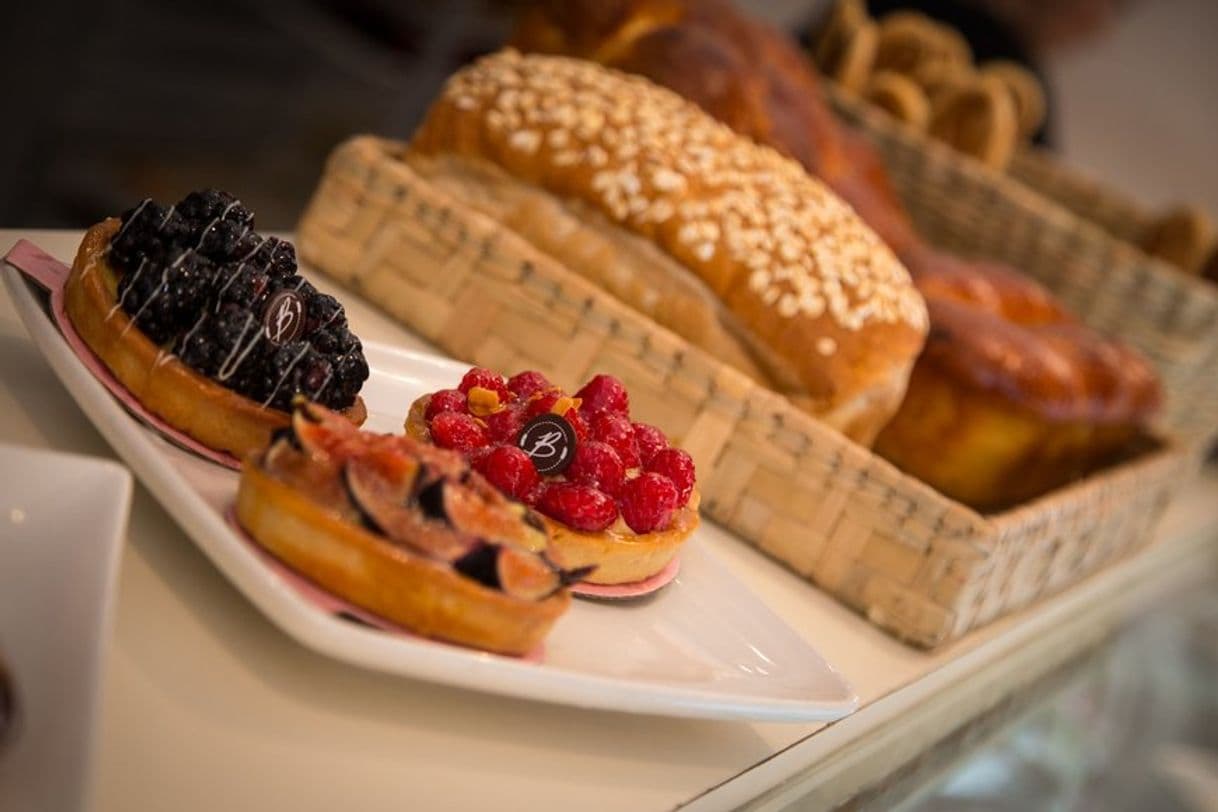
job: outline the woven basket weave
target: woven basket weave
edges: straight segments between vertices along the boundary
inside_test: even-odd
[[[1064,207],[1080,218],[1091,221],[1117,239],[1134,245],[1138,245],[1156,220],[1154,214],[1103,183],[1070,169],[1042,150],[1029,148],[1016,153],[1006,170],[1010,175],[1032,190]]]
[[[622,377],[631,393],[632,411],[671,434],[696,458],[704,512],[903,639],[928,648],[1064,587],[1147,541],[1174,482],[1191,462],[1182,453],[1160,450],[1006,514],[985,517],[940,495],[621,303],[486,217],[447,198],[394,157],[403,145],[362,136],[336,150],[298,230],[298,246],[308,263],[359,292],[456,357],[505,372],[534,367],[567,388],[602,370]]]
[[[1045,198],[1015,180],[924,137],[857,98],[828,85],[829,96],[840,115],[866,133],[881,150],[890,173],[920,232],[936,244],[963,254],[1000,259],[1040,280],[1093,328],[1125,340],[1145,353],[1159,370],[1167,396],[1163,426],[1189,445],[1204,446],[1218,433],[1218,288],[1186,275],[1162,261],[1149,256],[1090,221]],[[1070,183],[1072,205],[1084,209],[1096,202],[1095,216],[1124,236],[1142,228],[1132,208],[1077,181]],[[1058,175],[1058,190],[1065,186]]]

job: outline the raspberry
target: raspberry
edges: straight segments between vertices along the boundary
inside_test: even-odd
[[[655,455],[668,447],[668,439],[662,430],[649,424],[635,422],[632,426],[636,443],[639,451],[641,463],[646,466]]]
[[[639,450],[635,441],[632,424],[624,414],[612,412],[603,412],[592,416],[592,437],[611,446],[617,453],[626,469],[637,468],[640,464]]]
[[[585,412],[592,413],[607,411],[611,412],[628,413],[629,409],[629,399],[627,391],[619,379],[610,375],[601,374],[594,377],[575,395],[582,400],[582,407]]]
[[[562,395],[561,390],[554,389],[531,399],[527,404],[525,413],[526,419],[531,418],[550,411],[554,405]]]
[[[439,390],[432,395],[427,405],[425,412],[426,419],[430,421],[440,414],[449,412],[466,413],[466,394],[454,389]]]
[[[583,443],[590,439],[590,429],[586,420],[579,410],[573,409],[568,409],[564,416],[572,426],[576,434],[578,442]]]
[[[588,532],[598,532],[606,529],[616,521],[618,513],[617,505],[611,497],[589,485],[561,482],[548,485],[541,494],[537,506],[541,512],[577,530]]]
[[[679,496],[676,485],[665,476],[652,472],[648,472],[626,482],[620,500],[622,516],[628,526],[637,533],[644,534],[663,529],[667,526],[678,503]]]
[[[569,481],[593,486],[614,497],[618,495],[624,482],[625,470],[617,453],[607,444],[594,441],[578,445],[574,459],[564,473]]]
[[[474,465],[475,469],[503,493],[522,501],[528,501],[540,482],[540,478],[528,455],[516,446],[501,445],[482,455]]]
[[[499,446],[489,446],[480,447],[466,453],[466,458],[472,468],[481,471],[480,467],[487,456]]]
[[[540,414],[553,412],[554,407],[561,398],[567,397],[559,389],[554,389],[529,401],[525,409],[525,421]],[[588,438],[590,434],[588,425],[586,420],[576,408],[568,408],[563,416],[572,426],[576,433],[578,440],[582,442]]]
[[[522,409],[509,407],[493,413],[485,418],[488,434],[492,442],[514,444],[525,421]]]
[[[694,462],[688,453],[683,450],[674,448],[668,448],[656,454],[646,465],[646,471],[657,473],[670,479],[679,491],[678,506],[682,507],[688,502],[696,480],[696,474]]]
[[[499,396],[501,402],[506,403],[512,400],[511,394],[501,376],[485,368],[473,367],[463,377],[458,388],[461,392],[467,395],[473,387],[481,387],[496,392]]]
[[[488,441],[486,430],[470,415],[456,412],[445,412],[440,414],[431,422],[430,430],[433,441],[439,446],[467,453],[487,445]]]
[[[528,399],[532,394],[553,387],[542,373],[530,370],[521,372],[511,377],[507,385],[509,390],[522,400]]]

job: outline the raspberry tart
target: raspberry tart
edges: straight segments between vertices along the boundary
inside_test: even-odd
[[[628,392],[618,378],[598,374],[571,397],[535,371],[525,371],[507,380],[488,369],[472,368],[456,387],[416,399],[406,419],[406,434],[467,455],[475,469],[506,494],[533,507],[540,514],[550,534],[549,558],[565,568],[593,566],[584,583],[603,586],[647,583],[674,566],[679,548],[699,524],[696,472],[691,457],[673,446],[657,427],[631,421]]]
[[[253,214],[232,196],[214,189],[192,193],[168,209],[146,199],[118,218],[110,218],[87,230],[64,288],[64,308],[75,330],[97,357],[146,410],[205,446],[240,458],[265,447],[274,429],[288,425],[290,401],[300,393],[361,423],[366,413],[358,393],[369,372],[359,339],[349,331],[342,306],[333,298],[318,291],[298,273],[292,243],[255,232]]]
[[[505,654],[523,655],[534,651],[571,602],[567,585],[585,575],[587,570],[563,570],[548,560],[545,527],[528,507],[504,496],[471,467],[463,455],[405,437],[362,432],[344,417],[300,398],[288,426],[279,430],[267,450],[248,458],[242,470],[234,517],[252,539],[290,567],[336,595],[420,635]]]

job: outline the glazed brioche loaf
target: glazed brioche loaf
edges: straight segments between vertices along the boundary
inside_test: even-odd
[[[900,262],[851,209],[796,163],[732,131],[675,94],[644,80],[574,59],[519,54],[509,49],[486,58],[453,76],[413,138],[406,159],[418,172],[466,203],[488,212],[633,306],[800,403],[855,438],[868,443],[897,407],[928,327],[925,305]]]

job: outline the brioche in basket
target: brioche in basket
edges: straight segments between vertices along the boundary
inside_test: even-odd
[[[733,132],[672,92],[646,81],[578,60],[521,54],[508,50],[483,59],[452,77],[415,135],[404,159],[420,176],[461,203],[489,215],[614,296],[792,400],[850,436],[867,444],[896,409],[927,328],[925,305],[898,260],[841,200],[792,161]]]
[[[512,42],[521,48],[585,57],[640,74],[677,91],[738,130],[793,157],[845,198],[903,260],[930,304],[931,330],[903,405],[878,441],[879,452],[951,497],[985,510],[1010,504],[1060,485],[1120,454],[1157,412],[1160,396],[1155,372],[1139,354],[1086,328],[1061,307],[1042,286],[998,263],[961,259],[928,246],[914,230],[874,148],[838,123],[827,107],[815,74],[789,38],[714,0],[626,0],[613,4],[614,14],[590,2],[534,3],[527,11]]]

